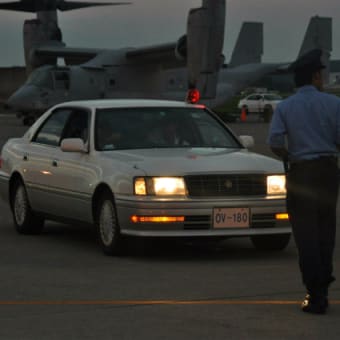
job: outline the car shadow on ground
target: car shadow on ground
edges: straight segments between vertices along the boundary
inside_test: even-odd
[[[219,239],[213,238],[198,239],[158,238],[143,238],[129,237],[124,240],[124,250],[120,256],[124,258],[133,258],[151,261],[155,260],[164,262],[176,260],[194,261],[214,261],[235,259],[240,260],[253,260],[273,258],[278,259],[297,256],[291,246],[292,240],[284,251],[262,251],[254,248],[248,237],[240,238]],[[97,238],[94,226],[82,225],[69,225],[50,222],[46,224],[44,231],[40,237],[51,246],[54,247],[61,243],[63,247],[77,248],[81,251],[94,252],[102,253]]]

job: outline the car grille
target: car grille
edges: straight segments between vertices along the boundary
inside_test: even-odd
[[[249,196],[266,195],[266,176],[261,174],[254,174],[252,175],[202,175],[186,176],[185,180],[189,196],[192,197],[213,197],[236,196]]]
[[[184,229],[187,230],[200,230],[209,229],[212,227],[211,222],[211,215],[202,215],[200,216],[185,216]],[[274,228],[276,220],[275,219],[275,214],[253,214],[250,228]]]
[[[274,228],[275,226],[276,219],[275,218],[275,214],[254,214],[252,217],[252,222],[251,227],[254,228]]]
[[[211,216],[209,215],[204,215],[202,216],[186,216],[185,219],[184,225],[184,229],[189,230],[191,230],[210,229],[211,223]]]

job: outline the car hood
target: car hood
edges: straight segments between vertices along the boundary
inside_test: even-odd
[[[147,176],[160,175],[181,175],[211,173],[271,173],[283,173],[283,164],[275,159],[251,152],[245,149],[202,148],[179,148],[177,149],[146,149],[108,152],[105,156],[125,163],[129,163],[133,168],[142,170]]]

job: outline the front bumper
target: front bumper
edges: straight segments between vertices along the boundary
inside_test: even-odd
[[[161,199],[133,200],[120,197],[116,198],[117,217],[121,229],[121,233],[125,235],[149,237],[231,237],[240,236],[284,234],[291,233],[291,227],[288,220],[276,220],[275,214],[286,212],[286,203],[284,198],[275,199],[269,198],[260,198],[222,199],[216,200],[208,199],[204,199],[162,200]],[[217,229],[213,227],[213,208],[249,208],[250,214],[250,227],[244,228],[219,228]],[[184,216],[184,222],[164,223],[135,223],[130,220],[132,215],[147,216]]]

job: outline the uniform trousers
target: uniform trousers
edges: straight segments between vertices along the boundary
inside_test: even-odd
[[[292,226],[293,233],[299,256],[299,263],[303,282],[307,289],[308,293],[315,296],[327,296],[330,283],[336,279],[333,276],[333,255],[335,243],[336,225],[336,207],[338,192],[338,174],[337,159],[334,157],[321,157],[317,159],[298,162],[291,164],[287,176],[287,208]]]

